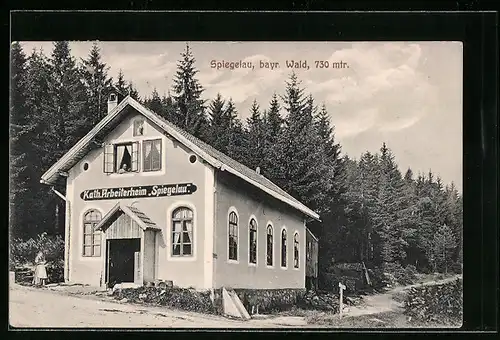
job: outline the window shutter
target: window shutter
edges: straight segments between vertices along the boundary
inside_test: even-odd
[[[114,171],[114,146],[111,144],[106,144],[104,147],[104,166],[103,164],[104,169],[104,173],[113,173]]]
[[[138,142],[134,142],[133,144],[132,142],[132,153],[131,158],[132,156],[131,163],[131,171],[137,172],[139,169],[138,170],[139,157],[138,152],[139,154],[139,144]]]

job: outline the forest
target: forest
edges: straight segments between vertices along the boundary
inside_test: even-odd
[[[261,173],[296,198],[319,213],[322,221],[310,223],[309,227],[319,239],[319,286],[328,287],[328,274],[336,263],[364,263],[371,268],[401,268],[412,265],[420,272],[457,272],[461,270],[462,258],[463,203],[462,195],[453,183],[445,183],[432,171],[415,173],[410,169],[399,169],[397,159],[387,144],[381,141],[378,153],[365,152],[360,155],[347,155],[342,153],[327,106],[316,101],[292,71],[280,92],[273,94],[269,103],[253,102],[248,119],[242,120],[233,101],[218,95],[210,100],[202,100],[204,88],[197,78],[196,59],[188,45],[179,58],[169,93],[161,96],[155,89],[152,93],[138,93],[131,78],[127,80],[121,69],[116,80],[109,76],[109,67],[102,58],[98,45],[94,44],[87,57],[79,60],[73,57],[68,41],[54,42],[50,55],[40,50],[24,51],[20,43],[14,42],[11,46],[10,101],[10,197],[9,217],[10,223],[11,257],[17,257],[21,244],[35,244],[42,234],[47,238],[62,240],[64,235],[64,201],[53,193],[48,186],[40,184],[40,176],[96,124],[107,112],[107,94],[112,86],[141,102],[156,113],[252,169],[260,167]],[[63,193],[65,188],[56,188]]]

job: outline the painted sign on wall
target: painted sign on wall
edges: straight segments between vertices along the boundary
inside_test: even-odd
[[[104,188],[88,189],[81,192],[80,196],[83,200],[88,201],[98,200],[115,199],[144,198],[170,196],[185,195],[189,195],[195,192],[197,188],[193,183],[183,183],[179,184],[169,184],[145,186],[109,188]]]

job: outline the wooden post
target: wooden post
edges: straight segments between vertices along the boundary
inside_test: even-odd
[[[343,290],[346,289],[346,286],[339,282],[340,301],[339,306],[339,312],[341,318],[343,314]]]

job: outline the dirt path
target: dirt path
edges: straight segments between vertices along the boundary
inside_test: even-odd
[[[248,321],[232,320],[220,316],[175,310],[164,307],[145,306],[122,303],[93,295],[73,296],[61,291],[57,291],[12,285],[9,292],[9,322],[11,326],[21,328],[111,328],[249,328],[280,328],[309,327],[303,317],[275,317],[267,319],[253,319]]]
[[[318,327],[325,328],[366,327],[384,325],[388,327],[405,327],[405,318],[402,304],[394,299],[395,295],[419,284],[402,287],[397,287],[384,293],[364,297],[364,304],[359,306],[350,306],[343,319],[339,318],[338,314],[319,313],[324,322],[317,322],[317,312],[313,312],[313,316],[274,316],[246,321],[232,320],[220,316],[181,311],[163,307],[146,306],[123,303],[101,296],[89,295],[75,296],[68,292],[14,285],[10,287],[9,296],[9,317],[10,325],[15,327],[86,328],[238,328],[304,328]],[[438,284],[456,279],[456,276],[442,280],[426,282],[424,285]],[[391,319],[391,323],[386,320]]]
[[[398,294],[403,293],[413,287],[440,284],[448,282],[457,279],[461,275],[457,275],[452,277],[440,280],[429,281],[422,283],[396,287],[382,294],[370,295],[364,296],[363,301],[363,305],[357,306],[351,306],[345,316],[357,316],[389,312],[402,312],[403,307],[403,303],[395,300],[395,296]]]

